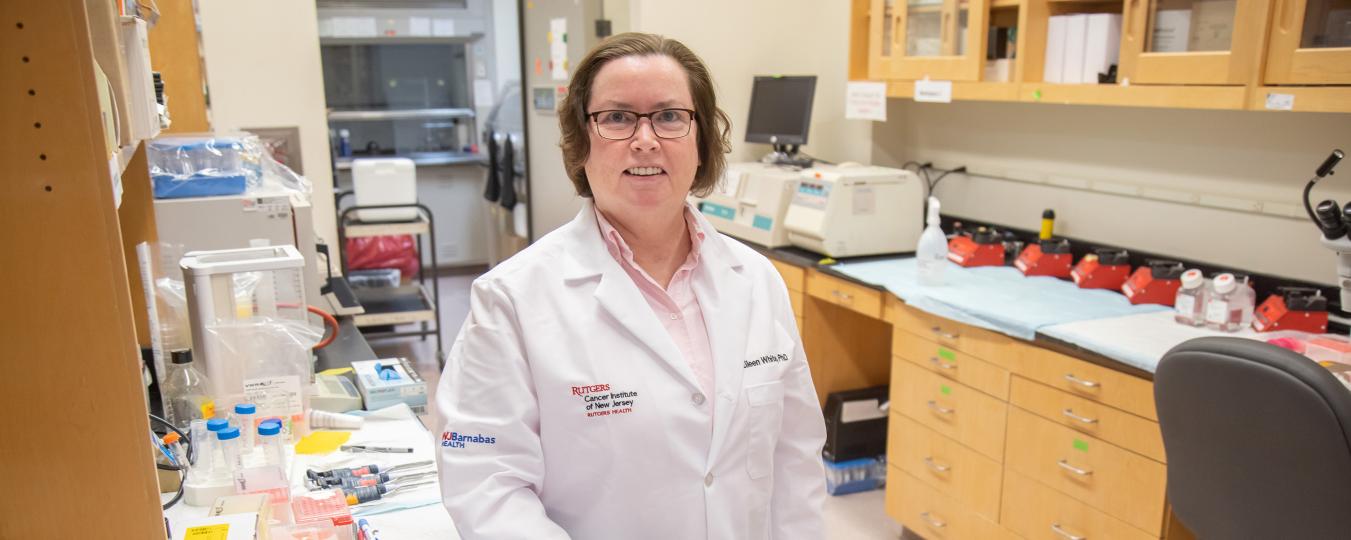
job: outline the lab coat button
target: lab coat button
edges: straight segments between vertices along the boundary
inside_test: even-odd
[[[696,393],[691,396],[692,402],[696,405],[702,405],[705,401],[705,396],[701,393]]]
[[[714,476],[712,473],[708,473],[705,477],[704,482],[706,486],[711,486],[713,482]]]

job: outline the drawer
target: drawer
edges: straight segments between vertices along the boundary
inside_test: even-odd
[[[975,356],[991,364],[1008,369],[1011,356],[1016,352],[1017,341],[1013,338],[926,313],[908,306],[892,295],[888,295],[885,318],[898,329],[929,339],[947,347]]]
[[[971,539],[1014,540],[1013,536],[998,525],[968,510],[959,502],[937,491],[894,466],[889,466],[885,497],[885,506],[887,514],[910,530],[929,540],[958,540]]]
[[[1004,402],[944,377],[934,374],[907,361],[893,361],[891,385],[891,409],[998,462],[1003,462],[1006,417],[1008,406]]]
[[[1090,400],[1100,402],[1154,421],[1158,420],[1154,402],[1152,382],[1105,367],[1094,364],[1038,347],[1026,346],[1020,354],[1013,355],[1013,373]]]
[[[1002,465],[899,414],[892,413],[890,417],[888,429],[887,462],[900,468],[911,476],[922,480],[930,487],[961,502],[966,508],[994,522],[999,520]]]
[[[1002,525],[1026,540],[1070,540],[1076,538],[1087,540],[1155,540],[1159,536],[1146,533],[1123,522],[1064,495],[1014,471],[1008,471],[1005,475]]]
[[[796,292],[802,292],[806,289],[804,284],[806,271],[801,267],[769,258],[770,261],[782,277],[789,291]]]
[[[1161,462],[1167,463],[1159,425],[1155,422],[1020,377],[1013,377],[1010,403],[1050,420]]]
[[[1165,508],[1166,467],[1157,462],[1013,407],[1008,414],[1008,446],[1006,461],[1008,467],[1075,499],[1156,536],[1161,532]]]
[[[883,295],[881,291],[823,274],[817,270],[807,273],[807,294],[852,310],[866,316],[878,319],[882,318],[882,307]]]
[[[903,331],[893,331],[892,347],[893,355],[913,362],[930,371],[959,382],[1002,400],[1007,400],[1009,394],[1010,374],[1007,370],[986,362],[968,354]]]
[[[793,312],[795,316],[801,318],[804,314],[803,301],[804,301],[802,292],[790,290],[788,294]]]

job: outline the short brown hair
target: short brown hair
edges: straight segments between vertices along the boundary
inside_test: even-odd
[[[713,83],[708,69],[699,57],[679,41],[652,34],[638,33],[622,33],[606,39],[596,46],[576,67],[565,98],[558,110],[564,166],[579,196],[593,197],[584,167],[590,153],[589,122],[587,109],[595,76],[606,63],[622,57],[656,55],[670,57],[680,65],[686,73],[695,112],[694,119],[697,129],[699,165],[690,191],[697,196],[707,195],[720,179],[726,162],[725,154],[730,151],[730,122],[725,112],[717,107]]]

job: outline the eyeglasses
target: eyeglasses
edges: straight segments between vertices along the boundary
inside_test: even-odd
[[[695,111],[687,109],[671,108],[643,114],[622,110],[608,110],[592,112],[587,115],[595,123],[597,135],[610,140],[627,140],[635,135],[641,118],[649,118],[655,135],[664,139],[674,139],[683,137],[689,134],[693,122]]]

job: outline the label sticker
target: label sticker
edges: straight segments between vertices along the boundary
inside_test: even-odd
[[[708,215],[725,219],[731,220],[735,218],[735,210],[729,207],[724,206],[708,202],[703,202],[700,206],[701,213]]]
[[[1084,452],[1088,452],[1088,446],[1087,442],[1081,439],[1075,438],[1072,443],[1074,449]]]
[[[886,99],[886,82],[859,81],[847,82],[845,115],[846,119],[859,119],[885,122],[887,118]]]
[[[917,80],[914,84],[914,101],[919,102],[950,103],[952,100],[952,81]]]
[[[229,533],[230,524],[214,524],[188,528],[184,534],[185,540],[227,540]]]
[[[767,216],[759,215],[754,215],[752,226],[767,231],[771,231],[773,220]]]
[[[1283,110],[1288,111],[1293,110],[1295,96],[1293,94],[1275,93],[1267,93],[1265,103],[1265,108],[1269,110]]]
[[[940,385],[940,392],[945,395],[950,395],[951,393],[951,389],[949,386],[945,385]]]
[[[950,362],[955,362],[956,360],[955,352],[951,350],[944,347],[939,347],[937,353],[939,357]]]

